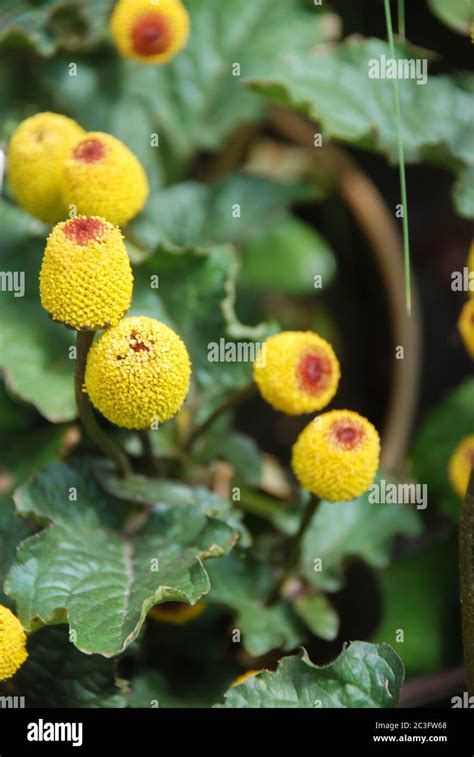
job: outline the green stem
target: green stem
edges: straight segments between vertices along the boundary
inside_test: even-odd
[[[77,352],[75,370],[75,397],[80,419],[85,430],[93,442],[103,451],[105,455],[113,460],[120,476],[126,476],[131,473],[130,463],[125,453],[99,426],[87,394],[83,390],[85,372],[88,352],[92,344],[95,331],[78,331],[77,336]]]
[[[405,40],[405,32],[406,28],[405,15],[405,4],[404,0],[398,0],[398,34],[401,39]]]
[[[467,494],[461,511],[459,544],[460,560],[460,585],[465,671],[467,688],[470,695],[474,695],[474,468],[471,473]]]
[[[154,454],[152,445],[150,437],[150,432],[146,429],[138,431],[141,442],[143,451],[143,456],[149,470],[152,474],[156,475],[160,474],[158,462]]]
[[[199,437],[209,429],[218,417],[225,412],[233,409],[239,404],[252,396],[255,390],[255,385],[251,383],[251,385],[235,393],[215,409],[203,424],[195,428],[187,440],[184,446],[184,451],[189,451]]]
[[[307,530],[320,504],[320,499],[312,496],[310,501],[304,513],[297,533],[290,539],[288,547],[288,555],[283,574],[281,578],[268,600],[269,605],[273,604],[277,601],[281,594],[282,589],[287,580],[291,577],[300,560],[301,546]]]
[[[410,250],[407,193],[404,149],[401,125],[401,111],[399,87],[397,79],[393,79],[395,110],[397,126],[398,154],[399,159],[401,196],[403,209],[403,216],[402,220],[403,224],[404,260],[405,268],[405,295],[408,314],[411,315],[412,304],[411,289],[411,273]],[[390,6],[390,0],[384,0],[386,22],[391,56],[395,61],[395,50],[394,39]]]

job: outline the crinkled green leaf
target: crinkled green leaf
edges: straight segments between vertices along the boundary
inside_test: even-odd
[[[270,228],[267,233],[250,242],[242,248],[239,282],[253,289],[295,295],[314,293],[328,286],[333,278],[336,266],[334,255],[326,240],[312,228],[296,219],[286,218]],[[291,252],[291,266],[288,265],[290,250]],[[316,278],[321,276],[321,283]]]
[[[286,604],[279,602],[267,606],[266,602],[275,584],[271,566],[265,563],[231,555],[210,567],[212,589],[207,599],[209,602],[227,607],[235,614],[234,627],[241,631],[241,642],[246,650],[254,656],[260,656],[277,647],[287,651],[295,648],[307,635],[304,627]]]
[[[279,102],[298,108],[321,125],[326,139],[337,139],[364,148],[381,152],[393,162],[397,162],[397,124],[394,116],[393,89],[390,85],[391,80],[369,78],[369,61],[391,56],[388,44],[381,39],[348,39],[336,48],[297,53],[287,56],[272,73],[248,78],[247,84],[264,95]],[[402,119],[402,135],[407,162],[428,161],[452,168],[457,171],[473,162],[472,137],[472,124],[474,117],[474,102],[472,96],[472,77],[454,78],[446,76],[429,76],[426,84],[418,85],[415,79],[399,79]],[[427,53],[405,45],[397,45],[398,57],[405,59],[425,58]]]
[[[63,465],[49,467],[16,491],[15,499],[18,511],[35,517],[42,524],[51,524],[21,545],[6,582],[6,592],[17,601],[18,614],[27,629],[50,623],[69,622],[72,640],[81,651],[111,656],[118,654],[136,638],[148,611],[154,605],[169,601],[179,601],[194,604],[210,589],[209,577],[202,563],[205,559],[224,555],[235,543],[237,534],[222,521],[205,516],[202,512],[189,506],[156,505],[141,529],[133,537],[119,530],[127,511],[126,505],[102,491],[95,482],[91,470],[81,465]],[[69,498],[77,492],[77,500]]]
[[[126,682],[117,678],[115,662],[98,655],[85,655],[78,651],[69,640],[66,630],[60,627],[51,627],[42,629],[31,635],[28,641],[28,658],[13,680],[15,695],[25,697],[25,707],[32,708],[122,708],[128,705],[128,688]],[[12,693],[5,685],[3,693],[6,697]]]
[[[448,476],[448,464],[451,456],[464,436],[473,434],[474,428],[474,379],[469,379],[453,391],[436,407],[430,411],[422,424],[411,451],[413,473],[418,481],[428,487],[429,506],[440,508],[444,513],[458,520],[462,503],[451,487]]]
[[[469,35],[471,24],[474,18],[474,8],[471,0],[435,0],[428,0],[428,4],[435,15],[442,21],[457,32],[467,35]]]
[[[380,503],[370,503],[368,492],[356,500],[338,503],[322,502],[314,516],[305,534],[302,545],[302,567],[304,575],[312,585],[330,591],[337,591],[342,586],[345,561],[353,558],[359,558],[375,568],[385,567],[389,563],[393,538],[397,535],[416,536],[421,532],[421,518],[412,505]]]
[[[297,656],[286,657],[281,659],[275,672],[265,671],[226,692],[224,707],[241,708],[391,708],[397,705],[404,676],[403,662],[389,645],[375,645],[362,642],[352,642],[333,663],[325,667],[318,667],[311,662],[305,649]]]
[[[298,597],[292,602],[292,606],[296,614],[315,635],[321,638],[329,641],[336,638],[339,630],[339,618],[337,613],[325,595],[320,594]]]
[[[418,554],[399,560],[378,575],[381,594],[381,620],[372,641],[389,643],[398,650],[403,658],[407,677],[424,676],[456,665],[458,660],[459,624],[457,579],[458,569],[458,540],[452,536],[423,550]]]
[[[196,460],[209,463],[218,458],[227,461],[233,466],[236,478],[241,482],[248,486],[258,487],[261,481],[262,469],[262,455],[255,441],[250,437],[238,432],[234,432],[228,428],[216,431],[212,429],[199,440],[193,447],[193,453]]]

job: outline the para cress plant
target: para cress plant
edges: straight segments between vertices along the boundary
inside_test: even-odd
[[[312,634],[332,641],[338,634],[338,620],[314,574],[319,556],[310,549],[322,526],[338,511],[364,507],[364,495],[375,480],[380,467],[381,441],[376,427],[352,408],[324,410],[335,400],[343,374],[334,346],[313,330],[285,330],[264,338],[265,359],[253,363],[253,384],[216,407],[199,407],[199,368],[194,353],[179,329],[146,314],[127,315],[134,302],[135,271],[126,246],[135,240],[128,227],[153,198],[146,168],[123,141],[104,131],[87,132],[69,116],[43,111],[18,124],[8,144],[8,186],[17,205],[39,221],[53,226],[45,242],[39,280],[40,303],[54,323],[76,332],[74,389],[78,413],[86,437],[77,456],[70,454],[71,469],[92,492],[91,501],[105,497],[104,513],[83,515],[91,534],[100,531],[98,522],[105,517],[105,535],[125,543],[126,577],[137,575],[137,607],[123,610],[123,626],[114,639],[83,642],[89,609],[94,614],[94,599],[86,597],[86,608],[73,606],[77,588],[45,609],[31,609],[29,623],[20,622],[29,615],[24,567],[28,538],[21,546],[6,583],[6,594],[17,600],[18,614],[0,604],[0,683],[28,670],[28,644],[36,655],[31,636],[41,627],[69,621],[74,652],[117,657],[142,640],[141,626],[148,620],[177,634],[184,625],[204,623],[217,611],[233,611],[236,629],[246,624],[246,652],[238,670],[233,670],[228,706],[247,706],[246,701],[273,702],[272,682],[290,681],[299,704],[318,683],[320,671],[304,653],[281,661],[276,672],[264,672],[265,656],[276,649],[289,653]],[[228,481],[221,498],[222,469],[214,464],[225,454],[219,449],[206,458],[206,446],[221,423],[226,430],[217,443],[225,446],[229,414],[252,391],[283,417],[312,416],[295,440],[291,452],[292,483],[284,486],[284,495],[264,496],[257,486],[247,488],[243,502]],[[110,35],[119,54],[134,63],[164,65],[185,49],[191,34],[190,16],[181,0],[119,0],[110,17]],[[354,669],[380,672],[372,689],[364,690],[360,706],[395,706],[403,679],[403,664],[390,646],[354,642],[333,665],[339,706],[353,706],[346,690]],[[446,478],[459,499],[464,500],[474,457],[474,434],[464,436],[444,463]],[[471,296],[460,314],[459,331],[470,356],[474,357],[474,301]],[[266,536],[242,523],[241,509],[271,522]],[[174,421],[171,449],[164,454],[156,440]],[[46,507],[46,517],[38,511],[38,529],[48,520],[52,532],[58,525]],[[20,488],[16,505],[23,516],[36,511],[20,503],[25,494]],[[419,524],[407,521],[394,533],[415,533]],[[70,502],[72,529],[82,502],[79,492],[78,502]],[[107,614],[98,618],[95,629],[108,624]],[[119,572],[122,566],[111,557],[110,569]],[[110,626],[121,625],[111,612]],[[139,440],[141,455],[131,452]],[[204,292],[200,308],[209,307]],[[112,498],[118,514],[109,513]],[[156,577],[150,567],[156,555]],[[212,558],[207,573],[202,562]],[[135,552],[133,540],[143,540]],[[468,265],[473,268],[474,245]]]

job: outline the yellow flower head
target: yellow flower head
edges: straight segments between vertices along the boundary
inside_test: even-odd
[[[63,199],[67,207],[73,206],[77,215],[98,215],[119,226],[124,226],[144,207],[149,191],[147,177],[141,164],[132,152],[118,139],[111,135],[100,132],[92,132],[85,135],[83,139],[75,144],[66,160],[63,187]]]
[[[67,208],[62,201],[62,184],[64,172],[64,162],[71,149],[85,133],[75,121],[62,115],[47,112],[38,114],[23,121],[14,132],[8,148],[8,174],[9,184],[13,195],[20,206],[37,218],[48,223],[54,223],[67,217]]]
[[[110,421],[118,426],[131,429],[153,428],[173,417],[181,407],[188,393],[191,373],[190,359],[184,343],[176,333],[163,323],[149,317],[130,317],[121,321],[118,325],[107,330],[93,345],[88,356],[85,377],[85,387],[94,406]]]
[[[456,494],[463,500],[466,494],[472,468],[474,467],[474,434],[463,438],[456,448],[449,461],[448,468],[448,472],[451,485]]]
[[[468,300],[463,306],[460,317],[458,321],[458,329],[463,341],[466,350],[469,356],[474,360],[474,298]]]
[[[203,614],[207,606],[206,602],[200,602],[192,606],[181,602],[167,602],[153,607],[147,616],[156,621],[178,626],[185,625],[195,620]]]
[[[40,273],[40,289],[41,303],[53,319],[77,330],[95,330],[117,324],[129,309],[132,295],[133,277],[128,256],[120,230],[102,218],[96,217],[78,217],[56,225],[49,236]]]
[[[340,377],[340,365],[330,344],[313,332],[288,331],[277,334],[267,339],[254,366],[254,378],[264,399],[276,409],[290,415],[296,415],[320,410],[328,404],[336,393]]]
[[[11,678],[27,659],[28,655],[26,648],[26,634],[19,620],[7,607],[0,605],[0,681]]]
[[[258,674],[262,672],[262,669],[256,669],[254,670],[250,670],[241,675],[235,679],[231,686],[232,688],[238,686],[243,683],[247,680],[258,675]]]
[[[189,35],[190,22],[188,13],[181,0],[119,0],[113,12],[111,19],[111,29],[113,38],[118,49],[122,55],[140,62],[150,64],[160,64],[165,63],[177,55],[186,45]]]
[[[374,480],[378,467],[380,451],[379,435],[373,425],[365,418],[354,412],[346,410],[335,410],[317,417],[303,430],[293,447],[292,464],[293,469],[302,486],[320,498],[331,501],[341,501],[354,499],[364,493]]]

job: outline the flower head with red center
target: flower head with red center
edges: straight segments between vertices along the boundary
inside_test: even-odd
[[[111,17],[111,29],[113,38],[118,49],[123,56],[148,64],[159,64],[166,63],[178,54],[188,42],[190,24],[189,16],[181,0],[119,0]]]
[[[474,467],[474,434],[465,437],[461,440],[451,456],[448,466],[448,472],[451,485],[456,494],[462,499],[465,498],[471,472]]]
[[[124,226],[143,208],[148,196],[148,183],[143,167],[132,152],[119,140],[108,134],[93,131],[75,144],[66,161],[62,191],[63,201],[69,207],[73,206],[78,215],[100,216],[119,226]]]
[[[41,303],[53,319],[77,330],[96,330],[118,323],[130,306],[133,282],[133,277],[127,252],[120,230],[100,217],[78,217],[56,225],[49,236],[44,255],[40,275],[40,289]]]
[[[19,205],[37,218],[48,223],[54,223],[67,217],[68,213],[62,198],[62,186],[65,160],[72,147],[86,133],[76,122],[62,115],[47,112],[38,114],[22,122],[14,132],[8,148],[8,178],[11,191]]]
[[[458,329],[464,344],[466,350],[469,356],[474,360],[474,298],[470,298],[464,305],[458,322]]]
[[[27,638],[21,623],[18,619],[7,607],[0,605],[0,682],[11,678],[23,664],[26,660],[28,656],[26,649],[26,644]]]
[[[372,424],[365,418],[354,412],[346,410],[334,410],[317,417],[302,431],[293,448],[292,461],[293,471],[303,487],[317,496],[328,501],[341,501],[354,499],[364,493],[374,480],[378,468],[380,452],[380,442],[378,433]]]
[[[182,406],[189,390],[191,370],[189,355],[183,342],[175,332],[163,323],[154,319],[145,317],[124,318],[117,326],[108,329],[93,345],[88,356],[85,377],[85,388],[94,406],[110,421],[118,426],[131,429],[153,428],[172,418]]]
[[[207,605],[205,602],[201,601],[194,605],[190,605],[182,602],[167,602],[153,607],[148,613],[148,617],[155,621],[177,626],[185,625],[199,618],[205,612]]]
[[[291,331],[277,334],[267,339],[258,360],[254,364],[254,377],[263,398],[276,409],[290,415],[307,413],[322,409],[329,403],[336,393],[340,377],[340,365],[330,344],[315,333]]]

